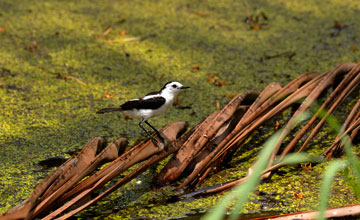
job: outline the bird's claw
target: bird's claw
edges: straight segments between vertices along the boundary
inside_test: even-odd
[[[161,141],[159,141],[152,137],[151,139],[154,145],[160,149],[161,150],[163,150],[165,146],[165,145],[166,144]]]

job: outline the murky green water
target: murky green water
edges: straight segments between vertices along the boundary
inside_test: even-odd
[[[193,88],[179,97],[182,106],[192,106],[186,110],[173,109],[165,115],[150,121],[157,128],[176,120],[187,120],[193,126],[216,109],[217,102],[223,105],[230,100],[229,95],[252,89],[263,89],[269,82],[276,81],[285,84],[300,74],[310,71],[324,72],[345,61],[358,62],[360,51],[360,16],[360,5],[358,1],[290,1],[282,0],[270,1],[260,0],[248,1],[248,14],[243,1],[216,1],[210,0],[188,1],[123,1],[106,0],[101,2],[88,0],[74,1],[39,1],[1,0],[0,5],[0,167],[0,212],[4,211],[26,198],[38,182],[52,170],[42,170],[37,164],[44,159],[54,156],[70,157],[70,152],[80,148],[93,136],[102,135],[111,140],[120,135],[127,135],[132,143],[143,136],[135,120],[125,120],[121,114],[95,115],[95,111],[103,107],[116,106],[128,99],[144,95],[150,90],[158,90],[168,80],[177,80]],[[104,202],[85,211],[81,216],[109,216],[113,218],[148,218],[152,219],[179,218],[191,215],[198,216],[205,212],[220,199],[221,195],[169,203],[166,198],[174,194],[172,186],[155,192],[149,189],[149,184],[154,172],[148,171],[137,179],[115,192]],[[318,164],[310,171],[304,171],[298,167],[282,168],[258,188],[263,196],[252,196],[245,213],[271,212],[292,212],[316,208],[319,183],[324,164]],[[241,177],[254,159],[250,156],[261,147],[261,142],[251,141],[248,145],[236,155],[230,165],[204,182],[201,188]],[[340,176],[336,181],[331,206],[351,204],[357,202]],[[331,143],[326,134],[322,134],[318,141],[310,145],[311,152],[318,153]],[[245,22],[249,12],[257,20],[258,30],[252,30]],[[305,197],[300,202],[291,197],[294,191],[302,191]],[[207,80],[216,76],[223,86],[219,86]],[[114,25],[106,37],[104,33],[109,25]],[[264,136],[269,136],[268,131],[259,131]],[[74,77],[65,79],[58,77],[63,75]],[[140,37],[135,41],[126,41],[134,37]]]

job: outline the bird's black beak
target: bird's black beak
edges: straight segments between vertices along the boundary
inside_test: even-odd
[[[180,87],[180,89],[187,89],[191,87],[188,86],[184,86]]]

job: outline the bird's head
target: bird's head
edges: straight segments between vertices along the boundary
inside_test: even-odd
[[[175,95],[176,95],[181,91],[185,89],[191,88],[187,86],[183,86],[181,83],[173,81],[169,81],[171,82],[166,83],[162,89],[161,90],[162,93],[169,93]]]

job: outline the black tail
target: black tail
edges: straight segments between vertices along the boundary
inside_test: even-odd
[[[121,108],[106,108],[102,109],[96,112],[98,114],[102,114],[110,112],[121,111]]]

